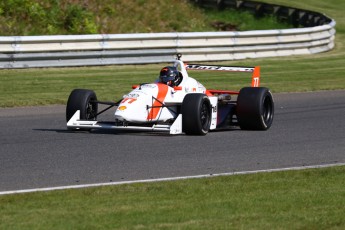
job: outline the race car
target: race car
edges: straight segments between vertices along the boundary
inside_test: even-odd
[[[162,131],[172,134],[201,135],[206,135],[210,130],[238,128],[245,130],[268,130],[272,125],[274,114],[274,103],[272,95],[269,89],[264,87],[259,87],[260,81],[260,67],[239,67],[191,64],[185,64],[181,59],[182,55],[178,54],[172,65],[162,68],[158,79],[152,83],[146,83],[132,86],[132,90],[117,102],[99,101],[94,91],[86,89],[74,89],[69,96],[66,108],[67,129],[74,130],[109,129],[122,130]],[[245,87],[238,91],[206,89],[200,82],[189,76],[188,70],[247,72],[252,74],[252,82],[251,87]],[[98,121],[99,115],[111,108],[116,108],[113,121]],[[109,105],[104,110],[98,111],[98,104]]]

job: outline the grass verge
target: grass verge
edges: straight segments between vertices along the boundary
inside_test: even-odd
[[[0,196],[0,229],[6,229],[171,229],[345,229],[344,215],[345,211],[345,184],[344,180],[345,166],[329,168],[254,174],[212,178],[156,183],[124,185],[119,186],[35,193],[16,195]]]
[[[1,70],[0,99],[0,107],[28,106],[56,104],[65,104],[69,94],[74,88],[84,88],[93,89],[101,100],[117,101],[126,93],[131,90],[131,85],[147,82],[152,82],[158,77],[160,69],[169,63],[156,65],[126,66],[89,67],[81,68],[59,68],[37,69],[13,70]],[[337,47],[336,49],[330,52],[311,56],[301,56],[278,58],[255,59],[233,62],[223,62],[219,64],[232,65],[240,65],[249,66],[260,65],[262,73],[261,85],[268,87],[274,92],[295,92],[325,90],[345,89],[345,83],[344,79],[345,67],[342,62],[345,58],[345,52]],[[210,89],[226,89],[237,90],[244,86],[250,86],[250,74],[201,71],[190,71],[190,75],[194,77]]]

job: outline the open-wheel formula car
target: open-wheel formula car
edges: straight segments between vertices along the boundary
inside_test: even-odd
[[[178,55],[172,66],[165,67],[161,70],[159,79],[152,83],[148,83],[132,86],[132,90],[117,102],[109,102],[99,101],[94,91],[85,89],[76,89],[72,91],[68,99],[66,111],[67,128],[73,130],[110,129],[156,131],[164,131],[172,134],[205,135],[211,130],[229,128],[238,126],[244,130],[266,130],[271,127],[274,115],[274,104],[272,95],[268,88],[260,87],[260,67],[238,67],[190,64],[185,64],[180,59],[182,55]],[[189,69],[217,71],[224,71],[247,72],[252,73],[252,82],[251,87],[244,87],[240,91],[218,90],[207,89],[187,73]],[[111,108],[116,108],[113,121],[97,121],[98,116]],[[109,105],[104,110],[98,111],[98,104]]]

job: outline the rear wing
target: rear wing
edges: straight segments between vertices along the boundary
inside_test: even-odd
[[[186,64],[185,67],[188,70],[201,70],[220,71],[239,72],[247,72],[252,73],[252,81],[251,86],[254,87],[259,87],[260,83],[260,66],[250,67],[240,67],[222,66],[208,65],[190,64]]]

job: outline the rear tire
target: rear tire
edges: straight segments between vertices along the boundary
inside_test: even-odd
[[[74,89],[71,93],[68,99],[66,110],[66,121],[68,122],[78,109],[79,111],[80,109],[80,119],[83,120],[96,120],[97,118],[98,107],[96,95],[94,91],[85,89]]]
[[[182,125],[183,131],[188,135],[206,135],[210,129],[211,119],[211,111],[212,107],[209,98],[204,94],[195,93],[191,94],[187,94],[184,99],[182,105]]]
[[[241,129],[248,130],[266,130],[270,128],[272,124],[274,115],[274,104],[272,95],[268,88],[260,87],[245,87],[240,90],[237,101],[237,107],[236,112],[238,121]]]

